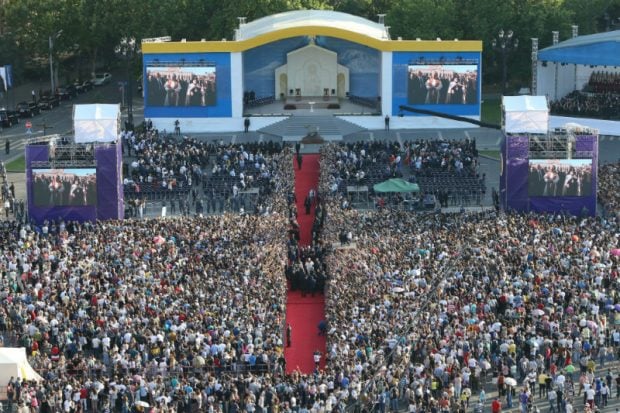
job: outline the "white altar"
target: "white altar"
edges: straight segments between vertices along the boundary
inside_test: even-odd
[[[308,45],[287,53],[287,63],[275,69],[275,97],[321,97],[328,98],[336,96],[344,98],[349,90],[349,69],[337,63],[337,53],[318,46],[313,41]]]

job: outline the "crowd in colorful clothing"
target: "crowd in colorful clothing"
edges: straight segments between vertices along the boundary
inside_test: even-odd
[[[321,243],[320,257],[303,255],[325,272],[327,358],[326,370],[286,376],[282,350],[285,327],[286,270],[295,243],[288,237],[297,212],[292,208],[293,158],[287,149],[273,155],[269,164],[274,173],[271,211],[259,215],[229,214],[207,217],[116,221],[95,223],[51,222],[38,226],[5,220],[0,228],[0,271],[2,275],[0,330],[28,350],[29,361],[44,378],[40,383],[11,381],[10,389],[19,409],[42,412],[152,411],[269,412],[393,411],[404,408],[412,412],[466,412],[476,407],[519,406],[524,413],[540,398],[563,413],[600,408],[618,391],[618,371],[607,371],[607,363],[620,357],[620,321],[618,223],[616,216],[589,218],[549,215],[509,215],[491,212],[469,214],[413,213],[388,209],[360,211],[342,207],[342,196],[329,190],[338,165],[338,147],[329,144],[322,149],[320,186],[321,228],[314,239]],[[601,176],[607,208],[615,208],[616,181]],[[486,396],[490,382],[499,393],[497,401]]]

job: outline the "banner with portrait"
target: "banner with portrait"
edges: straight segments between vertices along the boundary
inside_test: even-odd
[[[216,106],[216,66],[147,66],[145,84],[145,105],[153,107],[189,107]]]
[[[478,66],[474,64],[450,64],[436,65],[408,64],[408,103],[419,105],[453,104],[455,105],[478,104]]]

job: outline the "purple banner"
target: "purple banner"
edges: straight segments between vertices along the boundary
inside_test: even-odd
[[[529,138],[526,136],[510,136],[506,138],[506,166],[505,177],[506,199],[506,210],[527,211],[528,207],[527,179],[528,173],[528,160]]]
[[[505,195],[503,205],[506,210],[513,210],[521,212],[558,213],[569,213],[575,215],[587,214],[593,216],[596,212],[597,172],[598,164],[598,136],[576,136],[575,149],[578,157],[582,159],[591,159],[592,163],[589,193],[583,193],[577,196],[531,196],[528,192],[529,167],[528,150],[529,141],[528,137],[516,136],[507,136],[502,146],[503,166],[501,181]],[[563,194],[560,190],[557,194]]]
[[[97,161],[98,196],[99,202],[98,201],[97,217],[99,220],[122,219],[124,215],[124,208],[122,184],[122,150],[121,145],[112,144],[98,146],[95,150],[95,157]]]

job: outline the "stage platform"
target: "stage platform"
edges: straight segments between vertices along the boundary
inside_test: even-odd
[[[244,111],[244,116],[315,116],[335,115],[337,116],[354,115],[369,115],[380,114],[380,107],[372,108],[352,102],[346,98],[339,98],[335,96],[327,97],[298,97],[292,96],[281,100],[277,100],[271,103],[247,108]]]
[[[603,120],[599,119],[570,117],[551,115],[549,124],[550,130],[557,128],[561,128],[568,123],[574,123],[592,128],[598,129],[599,135],[612,136],[620,136],[620,121]]]

